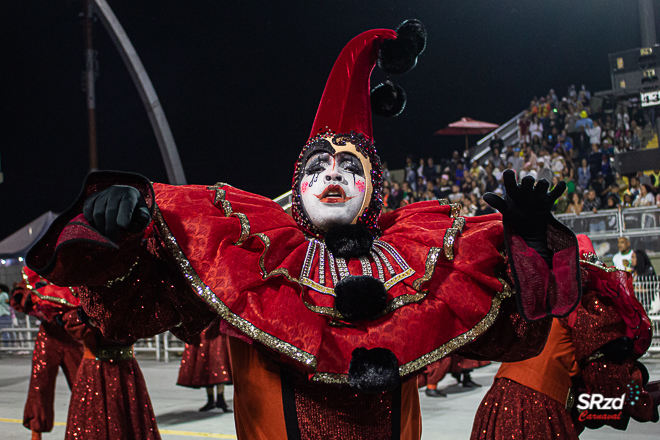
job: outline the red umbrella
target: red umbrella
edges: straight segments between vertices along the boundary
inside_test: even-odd
[[[472,118],[463,117],[460,121],[454,122],[445,128],[441,129],[434,133],[437,135],[465,135],[466,152],[468,149],[468,135],[484,135],[493,131],[500,126],[496,124],[470,119]]]

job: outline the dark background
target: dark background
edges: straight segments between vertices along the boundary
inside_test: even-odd
[[[154,85],[171,126],[189,184],[211,184],[219,180],[272,198],[290,189],[293,164],[310,131],[327,75],[343,46],[361,31],[381,27],[394,28],[405,19],[418,18],[425,24],[430,40],[415,70],[395,79],[408,93],[408,106],[400,117],[388,120],[374,118],[374,134],[379,153],[392,169],[402,167],[406,155],[444,157],[463,145],[463,138],[434,137],[433,132],[464,116],[503,124],[528,104],[534,95],[544,96],[551,87],[562,97],[570,84],[585,85],[593,92],[610,88],[607,54],[640,46],[638,2],[629,0],[483,0],[353,0],[272,2],[203,0],[112,0],[108,1],[134,45]],[[47,210],[62,211],[73,201],[88,170],[87,116],[80,75],[84,67],[84,38],[79,0],[23,0],[0,2],[0,150],[5,183],[0,184],[0,240]],[[167,181],[165,169],[146,113],[127,71],[100,22],[96,22],[94,36],[101,73],[96,84],[99,168],[140,172],[155,181]],[[376,72],[373,84],[382,81],[382,73]]]

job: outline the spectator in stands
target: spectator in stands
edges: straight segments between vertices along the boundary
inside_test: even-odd
[[[414,196],[414,194],[411,187],[408,182],[403,182],[402,185],[402,197],[401,199],[406,201],[406,205],[414,202],[415,201]]]
[[[644,127],[645,121],[644,114],[636,107],[635,106],[632,110],[632,114],[631,119],[635,121],[640,130]]]
[[[626,109],[623,105],[619,105],[619,110],[616,115],[617,119],[617,130],[622,132],[630,130],[630,117]]]
[[[427,190],[427,186],[423,185],[419,185],[415,188],[414,192],[415,198],[416,201],[427,200],[433,200],[431,199],[427,199],[426,196]],[[431,183],[431,188],[433,188],[433,186]],[[433,194],[433,191],[431,191],[431,194]]]
[[[448,195],[448,198],[451,203],[459,203],[463,197],[463,195],[460,191],[460,187],[456,184],[455,184],[453,185],[452,186],[452,190],[451,194]]]
[[[596,197],[601,199],[601,207],[606,203],[606,197],[609,192],[609,188],[604,181],[604,177],[601,172],[598,172],[595,179],[593,179],[590,186],[596,192]]]
[[[574,148],[577,150],[579,160],[588,158],[591,147],[590,141],[589,137],[586,132],[585,127],[580,127],[577,132],[573,139]]]
[[[494,174],[490,173],[486,174],[486,179],[485,192],[493,192],[497,189],[501,187],[500,186]]]
[[[382,175],[383,181],[387,181],[391,182],[391,178],[387,162],[383,161],[385,162],[382,162]]]
[[[596,213],[601,207],[602,203],[600,197],[597,197],[596,191],[592,189],[585,192],[585,198],[582,211],[587,212],[591,212]]]
[[[607,154],[602,154],[601,168],[601,172],[605,179],[606,184],[609,185],[614,179],[611,166],[610,156]]]
[[[488,164],[492,164],[494,166],[492,167],[497,167],[502,161],[500,157],[500,150],[497,148],[492,148],[492,152],[491,156],[488,160]]]
[[[383,207],[383,211],[384,213],[389,212],[392,210],[389,205],[390,190],[390,186],[383,186],[382,195]]]
[[[649,185],[645,184],[641,184],[639,192],[639,196],[635,198],[633,202],[633,206],[636,207],[653,206],[655,201],[655,197],[653,196],[652,189]]]
[[[449,176],[446,174],[442,174],[437,180],[437,190],[436,194],[438,199],[443,199],[448,197],[452,190],[449,181]]]
[[[601,142],[601,138],[602,130],[600,126],[599,127],[599,122],[597,119],[593,121],[593,127],[590,128],[586,130],[590,138],[590,142],[593,146],[595,144],[599,146],[600,146]]]
[[[390,196],[388,200],[390,204],[388,206],[393,210],[399,207],[400,202],[403,196],[403,192],[401,190],[398,182],[393,182],[391,188],[390,192]]]
[[[552,158],[547,149],[543,148],[539,151],[538,166],[538,180],[544,179],[550,182],[554,174],[551,167],[552,165]]]
[[[423,174],[427,181],[435,182],[438,175],[437,170],[432,157],[427,158],[427,164],[423,169]]]
[[[580,119],[575,123],[575,127],[579,130],[580,127],[585,127],[585,130],[593,128],[593,121],[590,117],[589,119],[587,112],[584,110],[580,110]],[[578,104],[578,109],[580,109],[582,105]]]
[[[631,266],[633,270],[633,277],[644,276],[652,276],[656,275],[655,271],[647,254],[644,250],[635,250],[631,257]]]
[[[560,177],[563,175],[563,171],[565,168],[565,159],[556,148],[552,153],[550,167],[552,170],[554,175]]]
[[[619,185],[617,181],[613,181],[609,186],[609,191],[607,195],[608,199],[610,196],[614,197],[617,205],[621,205],[621,199],[619,195],[620,191],[620,189]]]
[[[609,194],[606,199],[606,204],[604,208],[602,209],[621,209],[621,205],[620,205],[618,197],[613,194]]]
[[[571,200],[566,210],[566,213],[576,214],[577,215],[581,213],[583,209],[583,203],[582,198],[580,194],[576,192],[574,192]]]
[[[617,244],[619,252],[613,256],[613,265],[617,268],[623,270],[628,270],[631,265],[631,261],[633,252],[630,248],[630,240],[626,237],[619,237]]]
[[[425,162],[423,158],[420,158],[419,163],[419,165],[417,169],[417,175],[425,178],[425,182],[426,182],[426,178],[424,176]]]
[[[412,156],[406,156],[406,164],[404,170],[405,176],[405,180],[414,188],[418,188],[418,178],[415,165],[414,164]]]
[[[538,159],[537,155],[534,152],[531,146],[527,146],[525,150],[524,161],[525,164],[529,163],[530,165],[533,169],[537,169],[538,165],[537,161]]]
[[[485,175],[485,171],[483,167],[477,162],[479,161],[472,161],[470,170],[469,171],[473,178],[479,180],[483,179]]]
[[[579,115],[575,111],[573,104],[569,104],[567,113],[565,117],[565,123],[564,127],[566,131],[571,137],[578,132],[578,128],[576,128],[575,124],[579,119]]]
[[[532,142],[534,142],[535,137],[540,141],[543,137],[543,126],[539,118],[538,114],[534,114],[532,117],[531,122],[529,126],[529,131]]]
[[[525,112],[518,120],[518,124],[519,138],[520,142],[531,143],[530,132],[530,126],[531,122],[529,116],[529,112],[525,110]]]
[[[492,152],[496,149],[500,151],[504,148],[504,144],[502,140],[501,138],[500,140],[498,133],[493,133],[492,138],[489,145]]]
[[[630,177],[629,178],[629,184],[628,188],[633,198],[633,202],[639,195],[640,191],[640,184],[639,180],[636,176],[632,176]]]
[[[651,185],[654,194],[656,194],[656,195],[660,193],[660,170],[656,169],[652,171],[650,175]]]
[[[629,190],[626,190],[623,196],[622,207],[632,207],[633,199],[633,197]]]
[[[477,216],[492,214],[496,212],[493,208],[488,205],[483,198],[479,198],[481,199],[478,199],[478,206],[476,210],[474,215]]]
[[[569,203],[569,198],[573,196],[573,192],[569,194],[566,190],[558,199],[555,204],[554,206],[555,212],[554,210],[555,214],[561,214],[565,213],[568,207]]]
[[[455,176],[455,180],[453,181],[459,186],[463,184],[464,182],[464,177],[465,173],[464,166],[464,162],[460,159],[456,164]]]
[[[533,168],[530,162],[528,162],[523,165],[523,169],[518,173],[518,181],[521,182],[524,177],[529,176],[533,177],[536,180],[540,180],[538,176],[538,174],[535,168]]]
[[[588,160],[590,171],[592,177],[596,176],[599,173],[601,173],[602,163],[602,159],[603,155],[600,149],[598,144],[591,144],[591,152],[589,155]]]
[[[422,176],[417,176],[417,180],[415,185],[414,188],[417,189],[424,191],[426,190],[426,185],[427,183],[424,177]]]

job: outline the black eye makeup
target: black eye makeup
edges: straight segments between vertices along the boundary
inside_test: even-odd
[[[332,157],[329,153],[325,152],[321,152],[314,155],[309,159],[305,167],[305,174],[310,175],[319,173],[325,170],[329,166],[331,165]]]
[[[361,163],[358,158],[351,154],[347,153],[340,153],[337,158],[338,166],[348,172],[364,177],[364,171]]]

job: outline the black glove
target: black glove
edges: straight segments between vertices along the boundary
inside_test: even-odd
[[[493,193],[486,193],[483,198],[488,204],[502,213],[505,222],[512,227],[513,231],[525,241],[527,245],[539,253],[552,269],[552,253],[547,245],[547,226],[552,217],[551,209],[555,202],[566,189],[566,183],[562,180],[552,191],[548,192],[549,184],[548,180],[542,179],[534,186],[535,179],[529,175],[523,178],[520,185],[516,184],[515,172],[507,169],[503,175],[503,181],[506,191],[505,199]]]
[[[150,214],[145,200],[135,187],[120,185],[114,185],[87,198],[84,203],[83,212],[85,219],[100,232],[114,242],[119,241],[119,229],[123,228],[133,233],[137,233],[146,227],[151,220]]]

